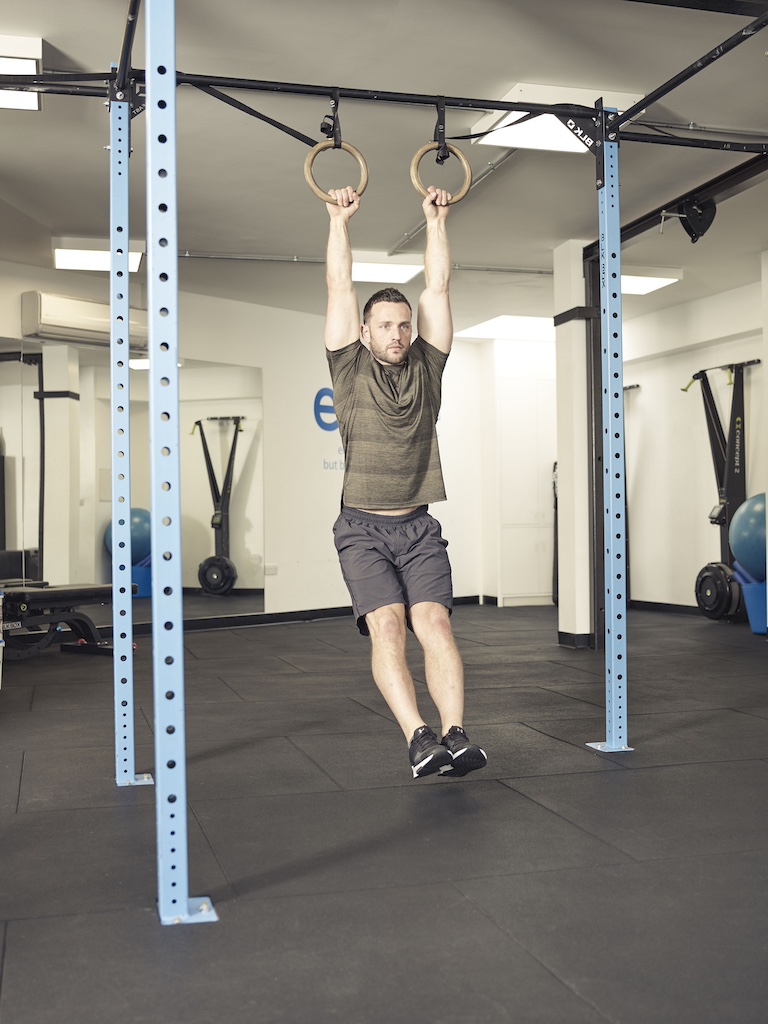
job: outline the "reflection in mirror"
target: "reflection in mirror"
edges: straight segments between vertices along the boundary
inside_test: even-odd
[[[262,430],[263,426],[262,371],[258,368],[184,360],[179,370],[179,433],[181,486],[182,578],[185,621],[237,615],[248,616],[264,611],[264,523]],[[109,580],[110,556],[102,540],[111,519],[111,474],[108,438],[110,406],[108,370],[102,369],[94,386],[96,400],[93,466],[98,470],[91,487],[96,496],[94,541],[86,555],[91,557],[100,579]],[[229,514],[229,556],[238,576],[230,593],[205,593],[199,581],[199,565],[216,554],[216,533],[213,527],[214,499],[196,421],[203,423],[216,488],[222,490],[233,441],[233,417],[241,418],[233,466]],[[131,507],[151,512],[149,449],[148,372],[143,368],[131,371]],[[134,621],[137,625],[151,621],[149,580],[151,568],[134,564],[134,583],[140,587],[134,606]],[[83,482],[89,469],[81,463]],[[136,525],[141,531],[140,513]]]
[[[40,468],[44,461],[44,451],[41,442],[45,411],[42,395],[42,358],[39,352],[25,352],[22,342],[17,342],[18,348],[0,351],[0,408],[2,412],[0,429],[0,581],[33,581],[41,579],[42,567],[44,488]]]
[[[104,539],[112,519],[111,393],[108,350],[53,342],[41,344],[8,342],[0,353],[0,455],[3,464],[0,479],[0,581],[45,581],[52,586],[91,586],[111,583],[111,558]],[[260,369],[187,360],[180,368],[180,448],[184,614],[185,622],[237,616],[246,621],[264,611],[264,558],[262,373]],[[199,565],[215,553],[214,500],[198,431],[192,434],[195,421],[204,422],[213,475],[219,488],[223,485],[232,442],[232,416],[241,418],[233,469],[229,518],[229,555],[238,575],[230,594],[204,594],[198,578]],[[151,513],[147,371],[131,371],[131,506]],[[134,583],[140,587],[132,608],[135,632],[148,632],[151,616],[150,566],[134,566]],[[107,640],[111,634],[112,606],[93,603],[83,610]]]

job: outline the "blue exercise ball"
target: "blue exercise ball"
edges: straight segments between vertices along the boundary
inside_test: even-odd
[[[131,560],[134,565],[145,560],[149,556],[151,549],[151,520],[149,511],[142,508],[131,508],[130,514]],[[112,521],[105,528],[104,542],[107,552],[112,553]]]
[[[766,512],[765,493],[760,493],[746,500],[735,512],[729,528],[729,541],[731,549],[736,560],[750,576],[761,582],[766,579]]]

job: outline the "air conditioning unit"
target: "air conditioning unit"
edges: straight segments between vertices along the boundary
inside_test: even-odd
[[[21,317],[22,335],[48,341],[59,341],[102,346],[109,345],[110,339],[111,313],[109,305],[91,301],[32,291],[21,293]],[[129,341],[131,349],[146,350],[148,341],[147,311],[130,308]]]

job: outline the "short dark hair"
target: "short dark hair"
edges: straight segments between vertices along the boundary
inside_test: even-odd
[[[372,308],[376,303],[383,302],[402,303],[406,304],[412,313],[412,308],[407,298],[397,289],[393,287],[388,287],[373,294],[366,303],[363,313],[363,323],[367,323],[371,314]]]

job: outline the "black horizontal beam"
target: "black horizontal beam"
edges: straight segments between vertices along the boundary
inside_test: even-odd
[[[720,203],[759,184],[768,179],[768,155],[761,155],[753,158],[683,194],[624,226],[621,230],[621,241],[622,245],[656,227],[661,223],[662,215],[678,208],[680,204],[693,198],[700,202],[709,199]],[[584,261],[591,261],[599,259],[599,242],[595,241],[583,249]]]
[[[620,126],[627,123],[685,82],[764,28],[768,25],[768,12],[765,12],[743,28],[653,91],[649,93],[640,101],[620,115]]]
[[[768,154],[768,140],[764,142],[739,142],[719,140],[714,138],[690,138],[668,135],[658,135],[647,133],[620,131],[620,141],[647,143],[680,147],[714,149],[727,152]]]
[[[126,25],[123,38],[120,57],[115,80],[117,90],[125,91],[131,76],[131,62],[132,50],[141,0],[129,0],[129,4],[126,19]]]

